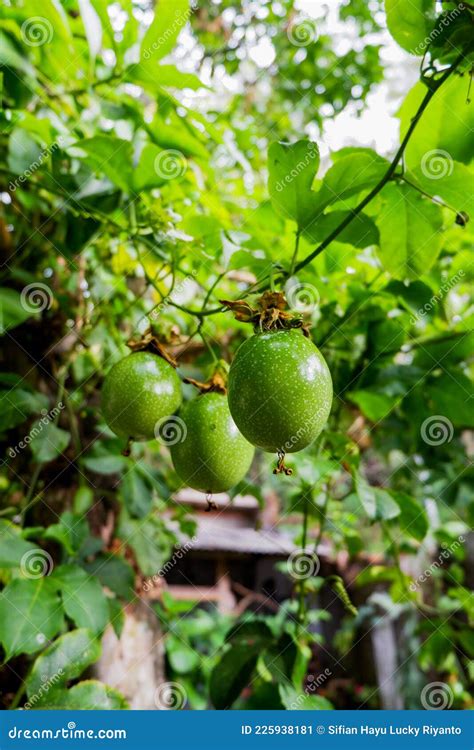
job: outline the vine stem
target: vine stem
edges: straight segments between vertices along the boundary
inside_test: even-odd
[[[300,582],[299,589],[298,622],[300,626],[303,626],[305,622],[305,580],[303,577]],[[303,553],[305,552],[307,542],[308,520],[308,498],[305,493],[304,500],[303,518],[302,535],[302,540],[301,545]]]
[[[441,76],[437,82],[431,82],[429,87],[413,118],[407,131],[398,149],[385,174],[369,193],[333,231],[319,246],[296,265],[294,271],[297,272],[313,261],[318,255],[326,249],[353,220],[376,196],[392,178],[399,163],[403,156],[410,139],[426,108],[437,91],[457,68],[464,57],[464,53],[461,53],[453,63]]]

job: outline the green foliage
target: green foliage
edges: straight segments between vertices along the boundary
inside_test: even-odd
[[[0,73],[3,79],[0,166],[0,335],[3,348],[0,378],[0,433],[5,459],[0,469],[0,609],[1,679],[9,675],[10,659],[23,681],[14,700],[18,706],[24,691],[37,708],[127,708],[122,695],[94,680],[77,681],[99,657],[101,635],[109,623],[121,634],[124,603],[133,600],[136,579],[156,575],[171,556],[179,534],[193,535],[195,524],[188,511],[171,500],[179,485],[167,448],[156,440],[132,445],[130,456],[123,455],[124,441],[111,433],[98,406],[105,373],[127,354],[126,342],[151,330],[177,354],[179,376],[204,380],[222,355],[230,362],[251,329],[225,312],[221,300],[249,299],[254,309],[256,291],[284,290],[328,363],[337,396],[327,425],[317,443],[291,456],[292,477],[272,477],[273,464],[259,453],[251,475],[232,491],[253,494],[263,506],[270,493],[280,498],[282,515],[300,513],[306,520],[296,542],[303,547],[326,540],[357,565],[362,551],[382,559],[358,576],[357,586],[377,586],[378,599],[353,610],[353,587],[315,574],[302,582],[293,576],[294,595],[273,618],[245,617],[237,623],[163,596],[156,609],[165,630],[167,671],[185,686],[191,708],[328,708],[325,687],[311,694],[304,687],[310,659],[321,640],[308,626],[330,616],[313,605],[326,585],[346,608],[340,642],[377,616],[377,605],[402,612],[413,654],[404,688],[410,707],[419,708],[407,685],[438,669],[456,687],[454,708],[466,706],[473,615],[461,538],[474,517],[473,484],[465,431],[472,429],[472,286],[474,113],[468,97],[472,59],[472,8],[447,2],[441,14],[433,0],[385,1],[387,27],[399,46],[421,60],[420,80],[407,94],[399,110],[401,146],[387,154],[353,144],[329,152],[324,142],[336,113],[362,113],[368,93],[394,76],[379,56],[382,4],[359,1],[331,5],[329,16],[304,16],[291,0],[232,3],[228,0],[192,8],[186,0],[159,0],[152,17],[129,2],[66,2],[25,0],[2,6],[0,14]],[[421,585],[412,589],[406,560],[423,556],[427,538],[452,551],[432,575],[428,603]],[[41,692],[41,681],[59,672],[59,678]],[[40,15],[42,26],[32,31],[27,23]]]

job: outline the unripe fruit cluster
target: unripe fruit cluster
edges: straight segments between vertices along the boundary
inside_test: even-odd
[[[209,493],[226,491],[242,480],[250,467],[256,446],[268,452],[289,453],[301,450],[313,442],[322,430],[328,418],[332,402],[332,381],[326,362],[316,346],[297,329],[256,333],[240,347],[230,368],[228,386],[228,396],[215,392],[205,393],[182,406],[181,383],[175,369],[161,357],[146,351],[132,353],[114,365],[105,380],[102,393],[103,414],[110,428],[119,436],[134,440],[149,440],[155,437],[155,429],[178,410],[183,430],[181,440],[170,446],[172,460],[177,473],[186,485]]]

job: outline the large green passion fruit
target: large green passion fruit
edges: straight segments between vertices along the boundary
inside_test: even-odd
[[[298,330],[287,330],[257,333],[241,345],[229,371],[228,396],[230,411],[240,431],[250,442],[266,451],[287,453],[296,452],[308,446],[319,435],[327,421],[331,409],[333,392],[331,376],[325,360],[315,345]]]
[[[227,491],[242,480],[250,467],[254,454],[254,447],[240,434],[230,413],[225,395],[211,392],[200,396],[184,405],[178,415],[182,421],[181,432],[183,439],[170,447],[173,464],[178,475],[188,487],[210,493]]]
[[[133,353],[116,363],[105,378],[102,390],[102,411],[108,425],[119,436],[136,440],[150,440],[154,438],[157,423],[173,414],[180,406],[182,397],[180,380],[174,368],[162,358],[150,352],[143,351]]]

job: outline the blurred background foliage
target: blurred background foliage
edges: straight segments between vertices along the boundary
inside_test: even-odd
[[[455,70],[432,99],[392,177],[355,221],[313,261],[291,276],[287,290],[305,288],[310,299],[302,311],[331,369],[336,397],[323,440],[288,461],[296,472],[290,479],[271,476],[272,456],[259,455],[248,482],[237,489],[264,502],[268,492],[278,492],[282,515],[307,509],[312,538],[327,540],[333,553],[357,560],[361,552],[380,553],[382,563],[366,568],[350,587],[377,586],[387,611],[401,613],[407,633],[404,690],[407,707],[419,707],[419,686],[435,674],[450,683],[456,707],[466,707],[473,670],[473,605],[466,574],[466,545],[461,545],[430,579],[427,591],[409,589],[412,578],[440,549],[466,537],[473,518],[472,299],[473,196],[472,189],[472,105],[468,107],[473,13],[465,8],[427,50],[423,40],[456,3],[414,2],[418,22],[406,23],[403,1],[387,4],[389,29],[403,50],[388,36],[385,8],[378,0],[305,5],[290,0],[227,2],[160,1],[156,11],[148,0],[8,1],[0,12],[0,71],[2,77],[0,247],[1,402],[0,433],[5,452],[1,468],[0,621],[5,706],[15,706],[38,689],[38,675],[48,675],[60,652],[66,675],[53,692],[58,707],[124,707],[123,697],[98,682],[75,680],[99,657],[98,640],[109,620],[120,634],[123,610],[141,576],[154,575],[172,554],[177,529],[193,534],[193,515],[171,501],[179,485],[166,449],[157,444],[135,444],[130,458],[101,418],[99,392],[106,371],[128,351],[125,343],[152,328],[178,355],[181,374],[203,379],[220,356],[228,360],[249,331],[223,310],[218,300],[243,297],[291,268],[296,224],[277,200],[269,201],[267,151],[273,141],[317,141],[322,157],[313,187],[315,212],[307,226],[297,226],[300,259],[306,258],[380,180],[396,150],[398,126],[405,134],[427,88],[462,53]],[[219,694],[232,703],[252,673],[259,689],[235,707],[289,707],[301,691],[309,659],[311,637],[299,631],[296,600],[290,600],[275,621],[256,618],[221,652],[229,622],[214,612],[184,611],[170,601],[156,608],[166,633],[170,675],[185,681],[191,708],[219,704]],[[370,599],[337,635],[341,658],[378,609]],[[55,559],[51,576],[26,577],[18,561],[39,547]],[[265,662],[265,650],[275,649],[286,637],[296,651],[276,676]],[[230,685],[222,677],[248,647],[247,637],[254,644],[244,676]],[[427,441],[423,424],[439,415],[450,439]],[[372,123],[362,143],[346,124],[346,139],[335,137],[341,115],[358,131],[359,123]],[[59,411],[24,448],[17,448],[42,417],[60,404]],[[323,579],[294,584],[309,601]],[[312,694],[304,707],[326,708],[328,698]],[[188,661],[174,657],[178,643],[188,643]],[[326,614],[312,607],[304,614],[306,624]],[[425,159],[441,158],[442,175]],[[113,536],[102,533],[112,516]]]

